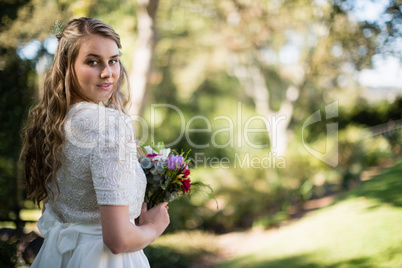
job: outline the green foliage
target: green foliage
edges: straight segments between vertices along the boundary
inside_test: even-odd
[[[183,112],[186,122],[198,115],[211,121],[211,131],[188,132],[175,146],[198,153],[210,160],[214,157],[221,160],[227,157],[230,162],[227,169],[219,168],[219,163],[198,167],[199,171],[193,176],[207,177],[212,181],[218,199],[223,204],[218,211],[203,208],[208,202],[191,201],[179,204],[184,213],[176,218],[185,221],[185,214],[197,219],[195,226],[224,232],[238,228],[252,227],[254,220],[261,222],[286,212],[310,199],[334,192],[342,187],[343,177],[350,172],[356,178],[365,167],[377,164],[380,160],[391,156],[389,144],[382,138],[365,138],[361,141],[351,140],[348,135],[359,134],[360,129],[346,130],[340,140],[339,157],[341,162],[335,170],[308,154],[299,141],[301,136],[300,126],[307,116],[320,107],[324,101],[337,98],[339,93],[341,107],[346,100],[353,103],[354,79],[343,68],[345,62],[350,62],[357,69],[368,67],[375,48],[375,30],[369,38],[364,35],[363,30],[367,25],[351,22],[348,18],[347,11],[341,3],[335,2],[333,6],[305,1],[284,1],[275,6],[265,2],[240,2],[224,1],[203,3],[174,1],[161,3],[159,17],[161,38],[156,49],[157,59],[156,69],[161,79],[154,87],[154,102],[173,104]],[[234,76],[230,65],[238,64],[236,57],[240,64],[250,62],[262,70],[269,93],[269,102],[272,110],[278,110],[285,97],[285,90],[290,84],[298,88],[300,96],[295,103],[289,132],[293,133],[286,157],[286,168],[239,168],[238,159],[243,159],[248,152],[251,158],[261,159],[269,153],[269,149],[256,150],[244,144],[230,144],[222,148],[211,146],[213,138],[219,146],[228,141],[228,133],[212,134],[228,126],[222,121],[213,121],[219,115],[229,116],[234,122],[234,129],[244,126],[244,121],[236,122],[236,101],[242,101],[244,120],[256,115],[255,104],[250,96],[251,89],[245,89]],[[183,131],[178,115],[171,108],[157,114],[158,122],[155,133],[156,138],[174,141]],[[274,57],[265,60],[264,53],[278,56],[282,47],[293,42],[297,43],[300,53],[294,72],[290,71]],[[310,130],[308,140],[312,145],[325,150],[326,121]],[[348,127],[342,123],[353,124],[348,110],[345,114],[341,109],[339,121],[341,129]],[[191,125],[192,129],[206,130],[208,125],[203,120],[194,120]],[[252,141],[258,144],[269,144],[268,135],[254,135]],[[343,88],[338,83],[340,75],[347,77],[348,85]],[[329,53],[337,46],[343,49],[341,54]],[[335,144],[335,137],[329,137],[328,144]],[[359,47],[365,49],[366,53],[355,53]],[[193,144],[210,146],[195,149]],[[173,220],[175,226],[187,226]],[[199,221],[200,214],[209,215]],[[314,40],[313,45],[303,37]],[[367,132],[361,131],[360,135],[371,135]],[[239,137],[235,134],[233,140],[237,141]],[[194,211],[195,204],[201,207]]]
[[[18,210],[18,201],[22,194],[21,192],[17,192],[17,188],[21,187],[19,179],[21,177],[17,163],[21,146],[20,131],[25,117],[35,95],[35,72],[31,69],[30,62],[22,61],[12,49],[0,49],[0,59],[4,63],[3,67],[0,71],[0,80],[2,81],[0,85],[0,106],[2,110],[0,114],[0,120],[2,124],[0,131],[0,182],[8,187],[3,187],[0,191],[0,202],[2,205],[0,211],[0,218],[7,219],[11,211],[14,211],[14,220],[17,216],[15,211]]]
[[[289,217],[285,211],[281,211],[271,216],[272,215],[270,215],[263,217],[261,217],[255,220],[252,227],[255,228],[259,228],[266,229],[275,227],[279,227],[282,223],[288,219]]]
[[[390,103],[389,101],[385,100],[373,104],[368,103],[365,99],[360,99],[353,107],[350,111],[345,110],[342,106],[340,110],[339,124],[340,128],[344,128],[351,123],[358,124],[363,126],[370,127],[386,123],[390,121],[400,120],[402,117],[402,96],[400,96]]]
[[[271,159],[272,166],[268,166],[265,161],[266,168],[240,167],[242,155],[236,155],[228,169],[199,166],[192,174],[193,178],[199,178],[212,185],[219,204],[219,210],[213,208],[206,197],[188,200],[175,204],[176,209],[171,209],[173,230],[184,228],[199,228],[211,230],[218,232],[225,232],[257,226],[267,228],[277,225],[282,221],[286,220],[294,213],[301,209],[304,203],[312,198],[318,198],[338,191],[360,182],[360,174],[367,168],[376,165],[392,156],[391,146],[385,138],[381,136],[373,137],[369,131],[356,126],[351,125],[339,132],[338,152],[339,162],[338,166],[333,168],[309,154],[299,142],[292,142],[289,146],[290,153],[284,157],[285,166],[281,168],[278,164],[280,159]],[[328,141],[323,137],[308,145],[320,151],[326,143],[335,144],[335,137],[330,137]],[[250,156],[249,164],[253,158],[262,159],[268,155],[255,153]],[[192,224],[186,224],[188,218],[195,219]]]
[[[179,253],[175,252],[175,250],[170,248],[159,246],[150,246],[143,250],[147,256],[149,262],[152,267],[161,268],[166,268],[174,266],[175,267],[180,267],[184,268],[189,266],[192,261],[190,257]]]
[[[17,262],[17,243],[18,241],[12,237],[11,238],[4,241],[4,240],[0,239],[0,266],[6,268],[10,268],[15,267],[15,266]]]
[[[386,139],[381,136],[373,137],[369,131],[350,125],[339,133],[339,169],[346,171],[348,170],[356,174],[360,173],[364,169],[369,166],[372,166],[387,158],[392,156],[390,146]]]
[[[68,10],[64,10],[58,5],[57,1],[46,1],[34,0],[30,1],[5,1],[7,7],[5,11],[16,8],[8,14],[3,15],[4,28],[0,32],[0,47],[4,48],[15,49],[33,40],[43,41],[51,35],[53,26],[56,20],[64,22],[71,14]],[[18,16],[13,16],[15,11]]]

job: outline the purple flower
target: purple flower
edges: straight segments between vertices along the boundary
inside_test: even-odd
[[[170,170],[174,171],[178,168],[186,167],[187,165],[183,156],[179,155],[170,155],[167,159],[167,166]]]

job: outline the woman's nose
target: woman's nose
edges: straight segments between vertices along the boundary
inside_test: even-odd
[[[101,74],[101,78],[106,78],[110,77],[112,72],[110,66],[106,66],[102,71]]]

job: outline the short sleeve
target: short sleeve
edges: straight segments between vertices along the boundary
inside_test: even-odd
[[[136,176],[135,161],[137,161],[136,148],[133,131],[127,118],[121,115],[118,111],[109,109],[104,109],[104,113],[99,113],[98,130],[98,141],[90,157],[90,168],[92,175],[93,183],[97,199],[99,205],[129,205],[136,196],[138,190],[133,184]]]

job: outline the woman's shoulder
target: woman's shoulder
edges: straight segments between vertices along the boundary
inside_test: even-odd
[[[83,136],[90,139],[97,139],[108,134],[116,133],[116,131],[120,131],[128,125],[127,116],[122,112],[112,108],[108,108],[94,103],[83,102],[72,105],[69,111],[65,127],[67,136],[71,136],[71,134],[82,137]]]
[[[74,116],[93,117],[97,117],[97,118],[105,116],[117,116],[125,114],[115,109],[102,106],[95,103],[88,102],[84,101],[81,102],[77,103],[70,106],[69,117]]]
[[[95,122],[98,124],[110,124],[115,122],[122,121],[126,122],[129,120],[128,116],[121,111],[111,108],[106,107],[93,103],[83,101],[75,104],[70,107],[70,111],[68,112],[67,121],[91,122]],[[89,124],[89,126],[93,124]]]

